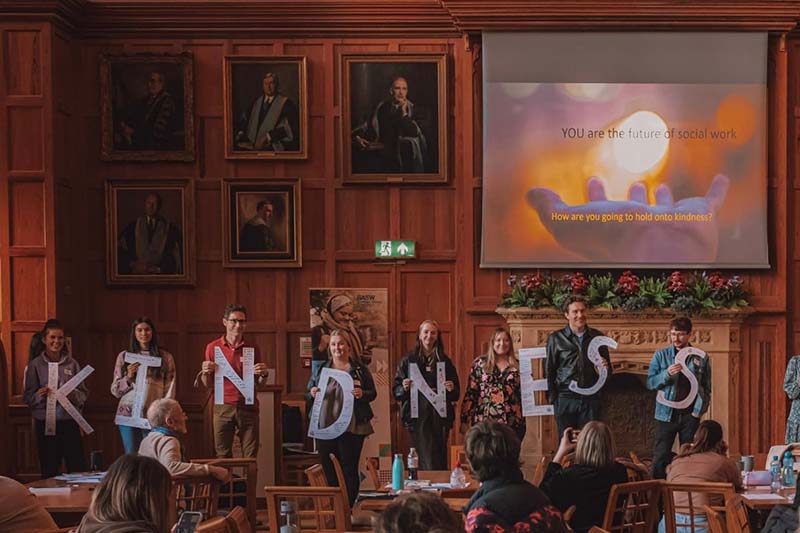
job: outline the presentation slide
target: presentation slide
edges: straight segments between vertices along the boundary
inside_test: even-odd
[[[600,34],[543,34],[488,34],[484,36],[483,236],[481,267],[533,267],[768,268],[766,230],[766,36],[762,34]]]

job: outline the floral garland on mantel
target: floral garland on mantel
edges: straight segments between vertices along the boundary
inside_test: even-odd
[[[687,272],[675,271],[668,275],[638,276],[629,270],[615,278],[611,273],[587,275],[581,272],[554,275],[540,273],[508,276],[507,284],[512,291],[504,295],[501,306],[506,308],[525,307],[536,309],[551,307],[561,309],[565,297],[575,294],[585,296],[589,306],[610,309],[621,309],[627,312],[642,312],[648,309],[668,310],[685,314],[700,314],[722,309],[736,309],[748,306],[749,295],[744,288],[741,277],[737,275],[728,276],[720,272]]]

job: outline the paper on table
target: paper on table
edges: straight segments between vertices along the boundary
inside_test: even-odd
[[[55,403],[58,402],[62,407],[76,422],[86,434],[91,434],[94,430],[67,397],[84,379],[94,371],[93,367],[87,365],[61,387],[57,387],[58,381],[58,363],[51,363],[48,363],[48,387],[51,391],[48,395],[45,425],[45,435],[56,435],[56,421]]]
[[[29,491],[33,494],[38,496],[53,495],[69,495],[71,492],[71,487],[29,487]]]
[[[576,380],[572,380],[569,385],[569,389],[578,394],[589,396],[593,395],[601,389],[607,380],[608,374],[608,370],[599,351],[600,346],[607,346],[616,349],[617,345],[616,341],[606,336],[598,336],[591,340],[587,350],[587,357],[593,364],[599,376],[595,384],[590,387],[584,388],[579,387]]]
[[[410,400],[411,418],[419,418],[419,395],[420,393],[432,404],[439,415],[443,418],[447,417],[445,378],[445,362],[437,362],[436,366],[437,372],[437,392],[433,391],[425,380],[417,364],[413,363],[409,363],[409,376],[412,381],[410,393],[411,401]]]
[[[228,378],[241,393],[244,397],[246,405],[254,405],[254,376],[253,371],[255,351],[253,347],[244,347],[242,353],[243,377],[240,377],[230,365],[219,347],[215,347],[215,362],[217,366],[215,374],[215,404],[220,405],[224,404],[224,379]]]
[[[533,359],[542,359],[546,358],[546,348],[542,347],[535,348],[525,348],[519,350],[519,359],[521,382],[521,392],[523,416],[537,416],[554,415],[554,405],[536,405],[534,392],[539,391],[546,391],[548,387],[547,379],[540,379],[534,380],[532,376],[533,369],[532,366]]]
[[[131,416],[125,416],[117,415],[114,422],[118,425],[134,427],[145,429],[151,429],[149,422],[144,416],[143,407],[148,387],[146,379],[149,367],[160,367],[162,363],[162,358],[137,353],[125,352],[123,360],[127,363],[139,363],[140,366],[137,372],[134,387],[135,392],[131,412]]]
[[[699,385],[694,374],[686,364],[686,360],[693,355],[702,358],[706,358],[706,353],[698,348],[692,346],[688,346],[681,349],[677,354],[675,358],[675,362],[680,364],[681,368],[680,372],[686,377],[690,384],[690,391],[685,399],[678,401],[673,401],[667,400],[663,390],[658,391],[656,401],[662,404],[675,409],[685,409],[694,403],[698,393]]]
[[[748,493],[744,494],[744,497],[749,500],[765,500],[780,499],[785,500],[788,499],[778,494],[765,492],[763,493]]]
[[[320,374],[319,383],[319,390],[315,397],[310,416],[308,436],[323,440],[331,440],[337,438],[347,430],[353,415],[354,399],[352,392],[354,388],[354,382],[349,373],[331,368],[323,368]],[[324,428],[319,428],[319,418],[330,378],[336,380],[343,390],[343,405],[338,417],[332,424]]]

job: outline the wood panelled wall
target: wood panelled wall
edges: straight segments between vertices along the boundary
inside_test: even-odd
[[[189,456],[211,456],[212,442],[207,394],[191,389],[206,343],[222,333],[221,312],[226,303],[237,301],[249,307],[248,336],[258,342],[289,398],[302,396],[309,371],[300,367],[298,338],[308,334],[308,288],[324,286],[385,287],[389,289],[390,352],[394,362],[413,345],[418,322],[432,316],[442,325],[446,347],[465,380],[472,357],[485,350],[489,334],[502,320],[494,312],[509,272],[479,269],[481,194],[480,40],[454,37],[374,38],[240,38],[235,34],[210,38],[180,38],[168,33],[136,38],[89,38],[69,34],[50,23],[0,25],[3,64],[0,93],[0,168],[3,179],[0,193],[0,278],[4,380],[8,438],[0,440],[0,470],[25,479],[38,471],[27,410],[21,403],[22,376],[30,334],[56,313],[65,321],[76,358],[97,370],[89,379],[91,394],[87,412],[96,432],[86,439],[88,449],[104,449],[107,461],[122,452],[113,418],[116,401],[108,392],[116,354],[125,346],[131,319],[144,314],[155,319],[163,345],[177,356],[179,398],[190,416]],[[800,42],[773,40],[770,49],[770,143],[769,204],[772,271],[745,273],[758,311],[743,330],[747,352],[740,364],[742,403],[732,447],[754,453],[782,440],[787,403],[780,387],[789,352],[800,349],[800,323],[796,318],[800,256],[794,245],[799,190],[797,108],[800,89]],[[342,181],[339,59],[342,53],[373,52],[445,52],[448,56],[449,83],[450,179],[445,185],[344,185]],[[99,53],[106,52],[184,52],[194,54],[197,157],[195,162],[132,163],[100,161]],[[130,289],[105,286],[104,183],[109,178],[153,178],[192,178],[196,200],[197,285],[192,288]],[[223,144],[223,59],[224,55],[307,55],[309,86],[309,158],[304,161],[226,161]],[[303,269],[230,270],[222,267],[221,232],[221,180],[227,177],[265,179],[296,176],[302,178]],[[404,263],[378,263],[372,258],[375,239],[416,239],[420,257]],[[393,444],[402,446],[406,437],[396,420],[393,424]]]

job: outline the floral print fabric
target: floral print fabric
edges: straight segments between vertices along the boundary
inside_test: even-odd
[[[476,533],[537,532],[558,532],[565,531],[560,512],[554,506],[548,506],[530,514],[525,521],[517,522],[513,524],[507,523],[489,509],[480,507],[470,510],[465,521],[465,532]]]
[[[525,427],[525,420],[522,413],[519,369],[509,366],[501,372],[496,366],[492,373],[486,373],[483,369],[486,359],[483,355],[474,361],[469,374],[467,387],[462,407],[461,422],[470,426],[485,419],[495,420],[506,424],[513,428],[518,435],[524,435]]]

